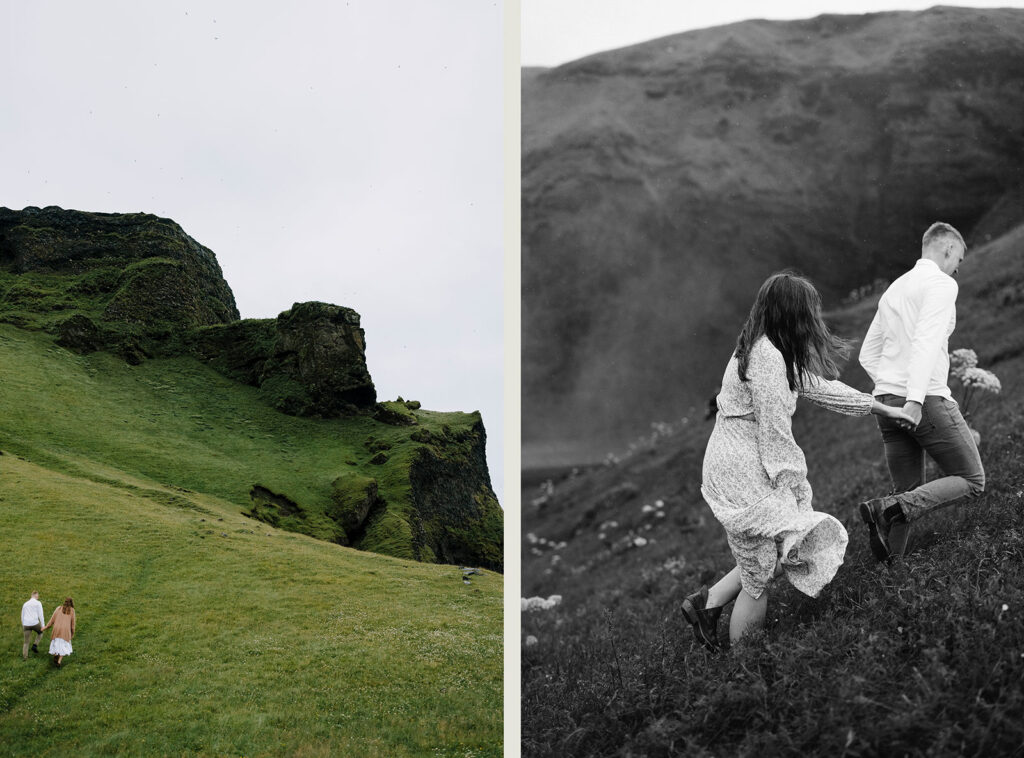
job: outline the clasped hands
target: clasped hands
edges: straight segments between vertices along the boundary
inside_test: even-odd
[[[902,408],[892,408],[893,413],[891,417],[895,420],[900,428],[908,430],[915,430],[921,420],[922,414],[922,404],[912,401],[907,401]]]
[[[915,430],[921,420],[922,414],[922,407],[920,403],[912,401],[908,401],[901,407],[889,406],[875,399],[872,404],[871,412],[894,420],[901,429],[908,430]]]

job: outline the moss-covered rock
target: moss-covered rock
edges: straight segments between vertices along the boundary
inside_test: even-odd
[[[360,315],[349,308],[318,302],[297,303],[289,310],[279,315],[276,321],[276,337],[271,354],[262,369],[259,385],[273,405],[296,415],[332,417],[352,413],[355,409],[372,407],[376,400],[376,392],[366,366],[364,333],[360,326]]]
[[[374,418],[383,423],[395,426],[410,426],[418,424],[415,414],[408,408],[404,402],[394,401],[387,401],[376,404],[374,412]]]
[[[417,559],[483,567],[499,571],[503,570],[503,513],[492,490],[485,457],[486,434],[480,415],[474,414],[473,423],[459,430],[448,429],[445,435],[433,435],[431,444],[421,447],[410,468],[411,495],[414,504],[413,529],[413,546]]]
[[[61,323],[58,329],[57,344],[80,354],[86,354],[109,347],[109,339],[92,320],[77,312]]]
[[[0,207],[0,265],[18,273],[38,272],[57,273],[78,277],[78,291],[96,295],[118,291],[107,318],[140,322],[165,319],[186,326],[226,322],[239,319],[233,295],[212,252],[191,238],[172,220],[142,213],[128,214],[89,213],[50,206],[42,209],[31,207],[16,211]],[[119,271],[128,273],[127,282],[114,274]]]
[[[330,499],[331,505],[327,512],[328,516],[338,523],[345,532],[349,540],[356,542],[363,536],[368,518],[372,513],[383,508],[385,504],[378,495],[378,484],[376,479],[354,472],[350,472],[341,475],[332,482]]]

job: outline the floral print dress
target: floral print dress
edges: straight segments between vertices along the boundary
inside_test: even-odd
[[[704,456],[702,494],[726,532],[728,542],[741,572],[741,585],[754,599],[760,597],[774,573],[778,557],[788,580],[800,591],[815,598],[841,566],[849,537],[840,522],[829,514],[814,511],[805,458],[792,433],[792,418],[799,395],[825,408],[848,415],[866,415],[872,408],[872,396],[838,382],[811,376],[797,392],[789,388],[783,355],[763,336],[751,347],[746,382],[739,380],[737,358],[733,356],[726,369],[718,399],[718,416]]]

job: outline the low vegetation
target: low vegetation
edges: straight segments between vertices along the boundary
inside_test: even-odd
[[[39,589],[47,616],[69,594],[75,599],[79,623],[72,654],[58,670],[43,652],[21,661],[21,631],[11,622],[1,647],[6,663],[0,670],[0,750],[5,756],[108,755],[500,756],[502,735],[502,671],[501,576],[484,571],[465,585],[458,567],[425,564],[347,549],[251,521],[229,502],[70,455],[57,468],[46,457],[30,460],[5,448],[0,460],[0,512],[5,537],[0,607],[10,622],[32,589]]]
[[[836,514],[851,533],[845,564],[817,601],[801,595],[783,582],[771,592],[766,630],[715,656],[697,645],[679,610],[682,597],[732,567],[724,534],[699,495],[701,459],[712,422],[696,418],[658,426],[626,454],[586,471],[570,472],[524,494],[523,594],[561,601],[523,613],[522,672],[523,756],[842,756],[1020,755],[1024,750],[1024,437],[1024,336],[1018,327],[1024,306],[1024,263],[1015,244],[966,262],[961,277],[960,321],[952,346],[976,348],[980,362],[998,375],[1003,391],[972,414],[988,479],[985,495],[948,507],[915,524],[906,560],[890,566],[874,563],[856,509],[857,502],[889,491],[882,446],[873,420],[840,417],[812,407],[800,408],[793,429],[808,458],[816,508]],[[871,298],[832,315],[840,335],[862,335],[875,305]],[[851,365],[847,381],[865,387],[867,379]]]

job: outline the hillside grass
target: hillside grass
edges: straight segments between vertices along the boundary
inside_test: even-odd
[[[445,427],[463,429],[477,418],[474,414],[407,411],[419,422],[417,427],[388,425],[367,417],[336,419],[295,418],[281,413],[261,402],[257,389],[236,383],[191,358],[149,359],[134,367],[104,351],[82,356],[54,345],[50,336],[0,323],[0,446],[61,471],[80,476],[96,476],[75,463],[81,458],[178,487],[213,495],[250,510],[249,492],[256,483],[301,504],[303,513],[275,518],[274,524],[330,541],[339,538],[340,526],[325,515],[331,507],[332,482],[343,473],[356,473],[375,479],[388,508],[369,529],[360,548],[411,559],[411,528],[408,517],[412,506],[408,470],[421,445],[410,438],[415,429],[426,429],[443,438]],[[387,466],[371,462],[386,447]]]
[[[0,567],[0,609],[5,620],[0,671],[0,752],[9,756],[104,755],[499,756],[502,742],[502,577],[486,571],[465,586],[456,567],[425,564],[352,550],[274,528],[241,516],[235,502],[163,484],[142,471],[175,465],[175,429],[200,423],[185,411],[125,424],[124,440],[105,439],[96,449],[98,462],[75,451],[89,443],[84,431],[89,418],[50,427],[42,440],[25,427],[14,452],[7,436],[17,422],[5,418],[0,460],[0,520],[4,542]],[[43,654],[22,661],[19,609],[34,588],[39,590],[47,617],[66,595],[74,596],[79,619],[73,653],[59,670]],[[25,403],[21,424],[43,411],[75,419],[74,393],[66,385],[88,381],[90,359],[72,358],[83,363],[82,374],[50,382],[44,399]],[[200,452],[212,459],[189,483],[217,489],[231,465],[212,438]],[[258,457],[268,420],[238,421],[239,444]],[[151,446],[164,429],[167,451],[141,456],[134,472],[116,468],[121,455]],[[126,398],[110,386],[107,409],[112,415]],[[142,370],[134,378],[141,391],[160,376]],[[177,398],[187,411],[203,398]],[[64,397],[68,406],[47,405]],[[172,392],[153,386],[152,395]]]
[[[803,597],[782,580],[771,591],[766,629],[717,656],[697,645],[679,610],[683,597],[733,567],[723,532],[700,497],[701,460],[712,423],[678,424],[642,440],[620,462],[561,478],[546,489],[524,492],[523,596],[561,594],[562,602],[551,610],[523,614],[521,655],[523,756],[960,756],[1024,755],[1024,420],[1024,262],[1017,238],[1012,245],[990,248],[963,267],[958,327],[951,346],[976,348],[982,366],[997,373],[1004,388],[970,419],[982,435],[981,453],[988,480],[985,495],[949,506],[914,524],[906,558],[889,567],[873,561],[856,503],[890,491],[883,450],[873,419],[847,419],[809,406],[799,409],[793,431],[807,456],[816,509],[836,514],[851,535],[845,563],[818,600]],[[874,310],[871,302],[832,315],[842,336],[862,335]],[[857,387],[869,386],[859,368],[850,367],[845,380]],[[728,611],[719,626],[727,630]]]

